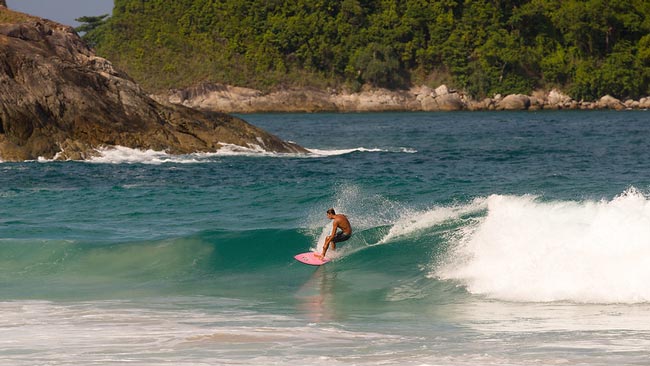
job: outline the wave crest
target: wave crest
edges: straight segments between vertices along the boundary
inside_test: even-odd
[[[575,202],[567,201],[544,202],[533,196],[511,196],[493,195],[487,198],[487,215],[475,225],[467,226],[446,256],[445,264],[440,266],[430,274],[435,277],[459,281],[469,292],[503,300],[540,302],[569,301],[584,303],[633,303],[650,302],[650,226],[650,201],[646,195],[633,188],[611,200]]]
[[[308,149],[309,153],[280,153],[267,151],[258,145],[241,146],[230,144],[223,144],[219,151],[207,153],[197,153],[178,155],[171,154],[164,151],[135,149],[122,146],[109,146],[97,149],[97,155],[87,160],[92,163],[115,164],[150,164],[157,165],[167,163],[190,164],[212,162],[219,158],[240,156],[249,157],[294,158],[318,158],[343,155],[359,152],[366,153],[384,152],[395,153],[417,153],[417,150],[409,148],[385,149],[356,147],[358,148],[329,150],[313,149]],[[38,158],[38,161],[44,163],[56,161],[57,157],[53,159]],[[0,158],[0,163],[4,162]]]

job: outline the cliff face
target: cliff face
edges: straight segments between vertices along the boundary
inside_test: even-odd
[[[0,24],[0,159],[7,161],[19,161],[39,158],[82,159],[95,153],[95,148],[116,145],[142,149],[164,150],[176,154],[217,151],[224,143],[244,146],[257,145],[269,151],[282,152],[305,152],[304,148],[283,141],[237,118],[219,113],[206,113],[179,106],[164,106],[150,99],[132,79],[112,66],[110,62],[97,56],[77,35],[72,28],[39,18],[29,17],[21,22]],[[13,13],[23,20],[25,16],[0,7],[0,18],[10,18]]]

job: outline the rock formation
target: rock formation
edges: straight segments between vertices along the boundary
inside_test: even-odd
[[[597,106],[602,109],[610,109],[621,110],[626,109],[626,106],[619,100],[609,95],[605,95],[607,96],[603,96],[597,103]]]
[[[520,94],[512,94],[514,95],[509,95],[504,98],[497,103],[496,110],[524,110],[529,108],[531,104],[528,96]]]
[[[466,109],[466,106],[462,96],[456,91],[448,89],[446,85],[442,85],[434,90],[427,87],[412,88],[410,92],[416,95],[415,99],[420,102],[420,108],[415,108],[425,111],[454,111]]]
[[[498,95],[478,101],[471,99],[461,92],[448,89],[444,84],[435,89],[425,86],[414,87],[409,90],[394,90],[364,88],[361,92],[351,93],[310,89],[299,89],[283,90],[267,93],[258,90],[217,84],[207,84],[181,90],[172,90],[169,94],[153,96],[163,103],[177,104],[209,111],[218,111],[230,113],[279,112],[320,112],[325,111],[348,112],[422,111],[539,110],[580,109],[650,109],[650,98],[642,98],[638,101],[629,100],[624,102],[607,95],[597,102],[577,101],[555,89],[548,91],[535,90],[531,96],[520,94],[502,96]]]
[[[201,112],[180,106],[162,105],[149,98],[140,87],[124,73],[114,68],[110,62],[97,56],[78,36],[72,28],[40,18],[30,17],[0,7],[2,19],[10,18],[14,13],[20,22],[0,24],[0,160],[19,161],[39,158],[82,159],[94,154],[97,148],[117,145],[140,149],[152,149],[177,154],[216,151],[225,144],[245,146],[259,146],[266,150],[278,152],[305,152],[304,148],[283,141],[237,118],[223,114]]]

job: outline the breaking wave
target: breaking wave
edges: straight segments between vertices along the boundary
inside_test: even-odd
[[[113,146],[97,149],[97,156],[90,157],[87,161],[92,163],[115,164],[149,164],[156,165],[168,163],[189,164],[212,162],[223,157],[261,157],[284,158],[317,158],[344,155],[354,153],[418,153],[413,149],[404,147],[392,149],[367,148],[361,147],[346,149],[307,149],[310,153],[280,153],[267,151],[258,145],[242,146],[230,144],[223,144],[221,149],[215,152],[205,153],[197,153],[177,155],[168,153],[164,151],[135,149],[121,146]],[[56,161],[52,159],[39,158],[38,162],[47,162]],[[0,163],[4,162],[0,158]]]
[[[451,241],[451,247],[441,262],[429,275],[439,279],[457,281],[470,292],[502,300],[534,302],[568,301],[582,303],[650,303],[650,201],[647,196],[633,188],[613,199],[597,201],[544,201],[534,196],[511,196],[493,195],[486,199],[486,216],[463,228]]]

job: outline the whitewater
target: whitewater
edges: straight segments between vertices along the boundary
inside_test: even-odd
[[[650,132],[646,111],[554,112],[496,113],[270,114],[243,115],[244,119],[310,150],[305,154],[272,154],[253,146],[226,146],[218,153],[177,155],[108,146],[87,162],[34,161],[21,163],[0,162],[0,365],[158,365],[267,364],[350,365],[646,365],[650,354],[650,155],[645,138]],[[349,216],[355,235],[329,253],[333,261],[318,269],[293,260],[295,253],[319,249],[332,228],[324,212],[331,207]]]

